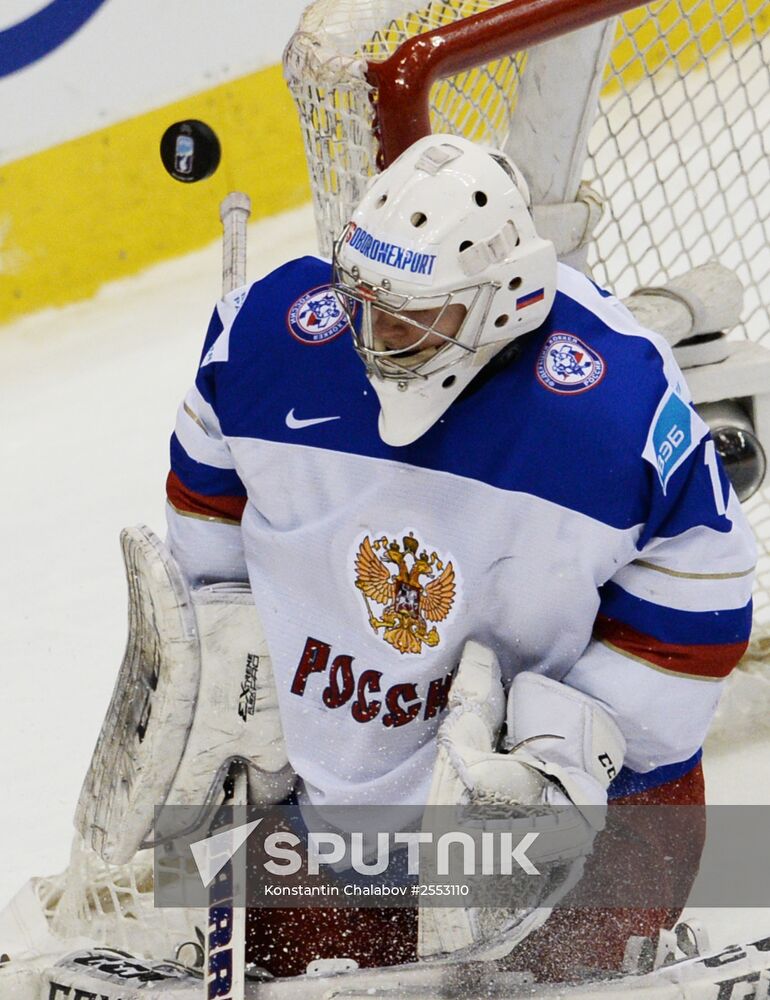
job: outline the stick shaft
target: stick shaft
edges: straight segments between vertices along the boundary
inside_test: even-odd
[[[246,930],[246,847],[232,855],[210,886],[204,967],[203,994],[206,1000],[245,1000]],[[230,809],[229,821],[239,823],[245,821],[245,809],[234,808],[239,806],[246,807],[248,800],[248,786],[245,765],[235,763],[230,771],[231,789],[224,805]]]
[[[220,217],[223,229],[222,295],[224,297],[230,292],[246,283],[247,241],[247,224],[251,209],[250,197],[243,192],[230,192],[220,205]]]

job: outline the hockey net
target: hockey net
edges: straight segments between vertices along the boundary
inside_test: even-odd
[[[68,868],[61,875],[35,881],[35,891],[52,934],[62,939],[84,936],[95,943],[125,950],[129,953],[146,957],[171,958],[181,943],[196,939],[195,927],[203,927],[205,920],[203,911],[179,908],[159,909],[154,907],[154,862],[152,850],[140,851],[130,864],[118,866],[108,865],[82,843],[79,837],[74,840]]]
[[[635,288],[663,283],[666,277],[715,259],[734,271],[741,280],[745,294],[741,324],[730,335],[770,344],[767,301],[770,294],[770,47],[770,3],[765,0],[736,2],[677,0],[635,10],[624,16],[605,74],[600,113],[589,135],[585,177],[606,199],[606,209],[588,256],[595,279],[624,297]],[[770,650],[770,487],[766,486],[745,505],[760,546],[754,601],[755,629],[746,669],[757,669]]]
[[[715,258],[737,272],[747,292],[741,326],[731,336],[769,341],[766,300],[770,291],[770,170],[770,0],[664,0],[625,14],[620,20],[601,87],[600,112],[589,134],[583,178],[607,200],[604,215],[589,249],[589,263],[597,280],[622,296]],[[307,9],[285,55],[285,74],[298,106],[309,167],[320,247],[325,254],[377,167],[379,147],[375,126],[377,93],[367,78],[368,63],[385,61],[408,39],[503,6],[506,0],[388,0],[318,0]],[[181,940],[190,940],[198,914],[153,910],[152,861],[144,855],[130,866],[110,867],[76,843],[68,871],[58,878],[36,880],[33,887],[54,936],[68,940],[82,937],[148,957],[168,958]],[[523,47],[434,83],[429,94],[431,130],[456,133],[505,148],[530,54]],[[749,513],[761,545],[756,604],[757,632],[747,670],[758,670],[759,657],[770,643],[770,494],[767,489],[749,501]]]

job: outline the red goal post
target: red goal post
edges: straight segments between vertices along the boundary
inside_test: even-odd
[[[430,90],[434,83],[515,52],[521,51],[640,6],[638,0],[583,0],[576,2],[561,0],[512,0],[506,3],[455,21],[431,31],[410,37],[385,61],[367,61],[366,77],[375,93],[373,131],[381,149],[377,162],[380,169],[391,163],[416,140],[430,133]]]

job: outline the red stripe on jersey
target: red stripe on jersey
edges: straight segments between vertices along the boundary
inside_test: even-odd
[[[173,470],[168,476],[166,486],[168,500],[174,508],[184,514],[188,514],[225,521],[235,524],[240,524],[246,502],[246,497],[230,496],[210,496],[201,494],[191,490],[182,482]]]
[[[729,644],[686,645],[663,642],[649,635],[642,633],[619,621],[599,614],[594,625],[594,637],[610,644],[621,651],[667,671],[697,677],[717,679],[727,676],[740,660],[748,645],[747,641]]]

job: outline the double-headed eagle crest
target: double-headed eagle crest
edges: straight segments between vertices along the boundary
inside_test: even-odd
[[[367,535],[360,544],[355,562],[356,586],[363,594],[371,626],[375,632],[384,629],[383,638],[401,653],[420,653],[424,644],[433,648],[441,641],[435,626],[429,628],[428,622],[441,622],[449,615],[455,596],[455,574],[451,561],[445,565],[436,552],[418,551],[421,545],[411,532],[399,542],[383,536],[372,542]],[[385,606],[379,618],[372,610],[371,602]],[[429,582],[422,583],[420,577],[429,577]],[[394,573],[388,563],[397,568]]]

